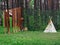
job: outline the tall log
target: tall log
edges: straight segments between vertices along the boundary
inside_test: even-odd
[[[9,17],[9,10],[4,10],[4,18],[5,28],[6,28],[8,33],[10,33],[10,28]]]
[[[12,22],[13,28],[13,32],[16,32],[17,31],[16,27],[17,29],[17,8],[13,8],[15,9],[12,9]]]
[[[21,11],[21,8],[17,8],[17,25],[22,31],[23,25],[22,27],[23,19]]]
[[[4,19],[5,27],[7,31],[4,33],[8,32],[6,33],[10,33],[10,28],[9,17],[9,12],[8,7],[9,9],[8,4],[8,0],[4,0]],[[5,5],[6,4],[8,5]]]

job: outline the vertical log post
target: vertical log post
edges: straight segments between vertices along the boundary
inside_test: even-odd
[[[22,13],[21,15],[21,10],[22,10],[20,6],[17,10],[17,23],[18,29],[19,27],[21,31],[23,28],[22,24],[23,20]]]
[[[21,23],[20,20],[21,16],[21,12],[20,8],[17,8],[17,21],[18,31],[19,31],[21,26],[20,23]]]
[[[5,9],[7,10],[4,10],[4,20],[5,28],[9,34],[10,32],[10,28],[9,17],[9,10]],[[5,32],[6,34],[6,31]]]
[[[20,2],[19,4],[20,0],[15,0],[15,7],[13,7],[14,4],[12,0],[12,20],[13,30],[14,32],[18,32],[18,31],[22,30],[22,19],[23,21],[22,14],[22,10],[20,5],[19,7]]]
[[[8,0],[5,0],[4,3],[4,19],[5,29],[3,30],[7,30],[4,32],[7,33],[5,32],[10,33],[10,28],[9,17],[9,9],[8,4]],[[5,4],[7,4],[6,6],[5,8]]]
[[[13,32],[17,32],[17,11],[16,4],[17,0],[12,0],[12,20]]]
[[[12,11],[12,22],[13,28],[13,32],[17,32],[17,8],[13,8]]]

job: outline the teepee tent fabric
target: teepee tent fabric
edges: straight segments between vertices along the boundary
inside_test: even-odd
[[[55,28],[51,19],[50,20],[45,30],[43,31],[46,32],[57,32]]]

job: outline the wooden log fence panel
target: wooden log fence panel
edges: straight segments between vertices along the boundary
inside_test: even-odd
[[[21,8],[17,8],[17,25],[20,29],[21,31],[23,27],[22,25],[23,19],[21,12],[22,9]]]
[[[13,8],[12,11],[12,19],[13,31],[16,32],[17,31],[16,27],[17,29],[17,8]]]
[[[7,32],[10,33],[10,28],[9,17],[9,10],[4,10],[4,23],[5,27],[7,30],[5,33]]]

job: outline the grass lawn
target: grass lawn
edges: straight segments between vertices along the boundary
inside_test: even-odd
[[[12,34],[0,34],[0,45],[60,45],[60,32],[56,33],[45,33],[38,31],[22,31],[24,32],[19,32],[14,34],[10,33]]]

